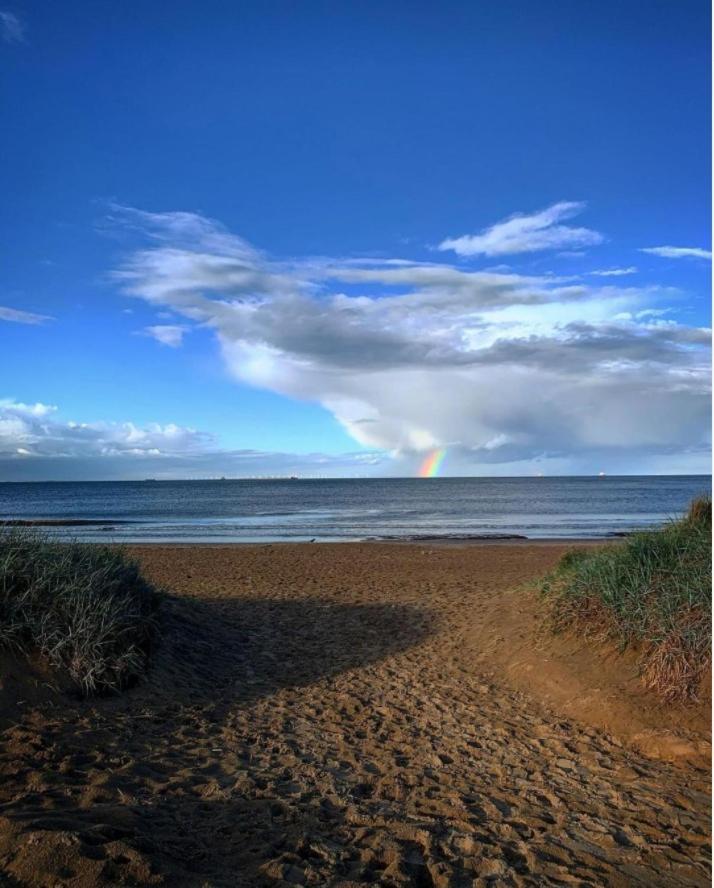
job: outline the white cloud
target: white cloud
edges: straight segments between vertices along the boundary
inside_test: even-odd
[[[389,460],[384,454],[364,452],[335,455],[318,453],[296,454],[250,450],[222,450],[212,435],[175,424],[150,423],[140,426],[132,422],[86,422],[64,421],[55,417],[56,407],[40,404],[28,405],[7,398],[0,400],[0,480],[110,478],[248,476],[311,474],[325,475],[346,474],[369,474]]]
[[[139,333],[146,335],[154,339],[163,345],[173,348],[177,348],[181,346],[183,341],[183,337],[188,328],[183,325],[156,325],[143,328]]]
[[[444,239],[437,248],[441,250],[451,250],[462,256],[498,256],[518,253],[591,246],[602,243],[604,239],[600,233],[586,228],[576,228],[557,223],[580,213],[585,207],[585,203],[563,201],[532,214],[517,214],[482,231],[478,234]]]
[[[549,454],[572,466],[589,454],[630,453],[634,471],[648,455],[706,447],[709,424],[709,332],[657,318],[676,291],[660,287],[596,286],[557,277],[493,272],[467,272],[447,264],[384,260],[338,260],[274,261],[214,223],[190,214],[130,214],[130,225],[145,224],[151,243],[131,255],[116,276],[127,292],[213,330],[229,373],[240,382],[325,406],[360,445],[404,455],[444,445],[474,469],[515,464]]]
[[[18,323],[34,325],[40,324],[53,319],[49,316],[29,312],[8,307],[0,306],[0,320]]]
[[[204,451],[213,441],[212,437],[198,431],[173,424],[160,425],[154,422],[141,427],[131,422],[122,423],[61,421],[54,418],[57,407],[40,403],[31,405],[7,399],[0,399],[0,455],[6,456],[15,452],[20,445],[26,454],[57,458],[103,456],[187,455]]]
[[[17,15],[7,10],[0,10],[0,32],[4,41],[10,43],[22,43],[25,39],[25,28],[24,24]]]
[[[616,277],[629,275],[637,273],[638,269],[634,266],[631,266],[623,268],[616,268],[600,270],[596,270],[588,272],[589,275],[604,277]]]
[[[712,256],[712,252],[708,250],[696,247],[657,246],[659,247],[641,248],[640,252],[656,255],[665,258],[698,258],[711,260]]]
[[[8,412],[14,415],[33,417],[44,417],[56,412],[57,407],[53,405],[47,405],[40,402],[29,404],[18,402],[11,398],[0,398],[0,411]]]

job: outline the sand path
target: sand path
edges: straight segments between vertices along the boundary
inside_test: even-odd
[[[527,695],[506,688],[477,665],[473,627],[487,601],[552,566],[563,547],[490,547],[424,549],[416,545],[142,548],[141,556],[149,573],[182,597],[165,616],[165,637],[148,680],[119,699],[28,708],[20,723],[4,729],[0,751],[0,881],[10,885],[351,886],[705,886],[709,881],[709,787],[705,770],[679,768],[643,757],[607,734],[558,716]]]

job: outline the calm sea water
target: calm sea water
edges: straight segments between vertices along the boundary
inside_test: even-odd
[[[587,478],[467,478],[333,480],[0,483],[0,519],[91,519],[113,522],[109,527],[92,526],[53,528],[50,533],[89,540],[144,541],[202,541],[355,540],[373,537],[460,536],[483,534],[519,534],[531,538],[596,538],[665,522],[680,515],[694,497],[711,489],[711,476],[650,476]]]

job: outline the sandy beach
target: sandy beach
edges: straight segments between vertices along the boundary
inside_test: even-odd
[[[115,699],[69,700],[17,668],[6,669],[1,690],[0,801],[0,884],[28,886],[160,885],[193,886],[435,886],[702,886],[710,884],[709,707],[666,707],[640,689],[633,658],[543,635],[535,592],[526,584],[550,569],[568,547],[566,543],[449,545],[372,543],[320,545],[144,546],[133,549],[150,577],[178,597],[164,605],[162,637],[145,681]]]

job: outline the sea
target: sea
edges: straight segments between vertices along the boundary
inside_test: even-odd
[[[660,525],[681,516],[694,497],[711,491],[711,476],[641,476],[497,478],[432,478],[143,481],[0,483],[0,520],[53,521],[42,531],[63,538],[110,542],[200,542],[355,541],[373,539],[458,539],[518,536],[534,539],[597,539],[623,535],[638,529]]]

